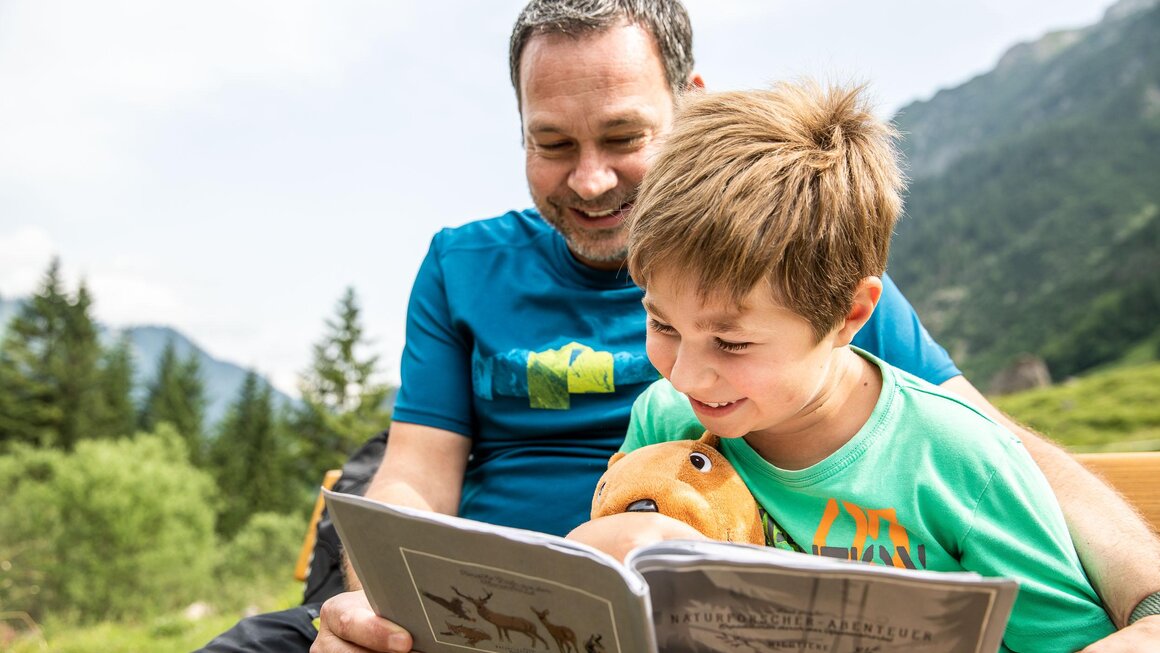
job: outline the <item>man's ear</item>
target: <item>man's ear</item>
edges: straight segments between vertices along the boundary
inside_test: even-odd
[[[700,74],[695,72],[691,72],[684,89],[685,92],[696,91],[700,91],[704,90],[705,86],[704,80]]]
[[[871,317],[881,297],[883,286],[880,276],[867,276],[860,281],[855,291],[851,307],[838,331],[835,341],[835,346],[844,346],[849,344],[854,336]]]

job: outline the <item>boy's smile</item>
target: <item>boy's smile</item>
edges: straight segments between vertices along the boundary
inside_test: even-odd
[[[835,328],[818,342],[809,321],[775,302],[770,287],[761,283],[737,306],[702,299],[694,285],[678,281],[688,274],[674,274],[670,267],[651,276],[643,302],[648,316],[647,352],[654,366],[681,392],[685,394],[702,425],[722,437],[745,437],[751,446],[772,463],[782,467],[806,466],[825,457],[854,435],[873,409],[878,393],[873,392],[868,404],[856,400],[857,410],[849,403],[869,374],[880,384],[876,368],[845,347],[853,333],[844,327]]]

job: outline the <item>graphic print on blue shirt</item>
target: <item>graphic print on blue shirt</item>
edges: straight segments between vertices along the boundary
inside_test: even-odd
[[[485,357],[475,350],[472,357],[473,391],[477,397],[489,401],[498,396],[528,399],[530,409],[565,410],[571,408],[571,395],[614,393],[617,385],[632,385],[655,381],[659,376],[646,357],[638,353],[601,351],[579,342],[572,341],[558,348],[539,351],[515,349],[502,354]]]

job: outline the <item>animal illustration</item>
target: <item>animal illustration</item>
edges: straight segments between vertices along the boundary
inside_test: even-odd
[[[689,524],[708,537],[719,540],[765,544],[765,534],[757,503],[734,468],[719,450],[719,438],[707,431],[700,439],[668,441],[645,446],[626,454],[618,452],[611,457],[607,469],[599,481],[592,501],[591,518],[626,512],[657,512]]]
[[[438,604],[456,616],[467,621],[473,622],[477,620],[470,616],[467,612],[461,598],[448,599],[423,591],[423,596]]]
[[[474,647],[481,641],[491,639],[490,635],[482,631],[466,626],[450,623],[445,621],[445,625],[449,630],[446,632],[441,632],[442,635],[455,636],[462,637],[467,641],[468,645]]]
[[[456,588],[452,587],[456,594],[470,602],[476,607],[480,617],[494,625],[497,630],[497,639],[511,641],[509,631],[521,632],[529,637],[533,649],[537,640],[544,643],[546,649],[550,650],[550,646],[539,634],[534,624],[529,620],[516,616],[497,613],[486,606],[487,602],[492,598],[493,594],[489,592],[483,597],[478,599],[462,593]]]
[[[585,649],[586,653],[606,653],[606,650],[601,643],[602,635],[598,634],[593,634],[588,639],[585,645]]]
[[[535,613],[539,620],[546,628],[558,647],[560,653],[565,653],[569,650],[579,653],[576,637],[574,631],[566,626],[554,624],[548,621],[547,617],[550,611],[546,609],[542,611],[530,606],[533,613]]]

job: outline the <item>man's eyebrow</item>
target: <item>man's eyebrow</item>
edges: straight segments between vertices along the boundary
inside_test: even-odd
[[[613,117],[599,124],[600,130],[607,130],[627,127],[632,128],[646,127],[648,122],[643,116],[633,115]],[[528,122],[527,129],[528,133],[549,134],[566,134],[566,131],[554,123],[533,119]]]

